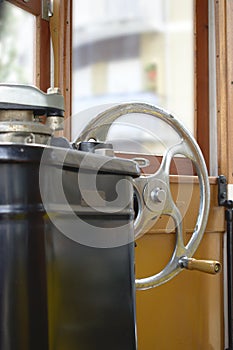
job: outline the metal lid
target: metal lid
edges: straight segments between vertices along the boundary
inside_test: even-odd
[[[81,169],[87,171],[94,171],[98,170],[98,173],[109,173],[127,175],[134,177],[138,177],[140,174],[140,169],[137,163],[130,160],[114,157],[110,157],[92,153],[69,149],[40,145],[16,144],[0,144],[0,163],[7,162],[19,163],[42,162],[47,165],[63,167],[74,169]]]
[[[58,112],[58,110],[61,114],[64,110],[64,97],[56,90],[49,90],[48,93],[45,93],[34,86],[23,85],[17,84],[0,84],[0,109],[15,109],[32,110],[40,112],[41,110],[42,114],[45,110],[49,113]]]

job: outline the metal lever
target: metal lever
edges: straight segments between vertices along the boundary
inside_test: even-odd
[[[193,258],[182,257],[179,261],[180,266],[189,270],[195,270],[215,275],[221,271],[221,265],[218,261],[210,260],[197,260]]]

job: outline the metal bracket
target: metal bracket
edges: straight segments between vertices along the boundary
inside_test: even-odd
[[[47,20],[45,21],[49,21],[50,17],[54,16],[53,15],[53,0],[42,0],[41,4],[42,8],[42,19]]]
[[[232,200],[228,200],[227,195],[227,180],[225,176],[224,175],[220,175],[218,178],[218,204],[219,206],[223,206],[226,208],[233,208],[233,202]]]

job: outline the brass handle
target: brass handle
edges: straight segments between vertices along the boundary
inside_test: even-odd
[[[210,260],[197,260],[193,258],[182,257],[179,262],[181,267],[185,268],[189,270],[195,270],[211,274],[216,274],[220,272],[221,270],[221,265],[218,261]]]

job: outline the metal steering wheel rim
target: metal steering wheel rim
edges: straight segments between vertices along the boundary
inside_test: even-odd
[[[141,237],[153,222],[152,217],[159,214],[151,198],[151,191],[150,187],[154,188],[156,181],[164,182],[166,186],[162,189],[166,192],[166,202],[162,214],[172,216],[176,224],[176,245],[172,256],[169,262],[162,271],[152,276],[140,279],[136,279],[136,288],[141,290],[156,287],[168,281],[180,272],[182,268],[182,258],[188,258],[192,257],[199,245],[204,233],[208,218],[210,201],[210,194],[208,174],[204,159],[200,149],[197,143],[190,132],[173,116],[165,110],[149,104],[133,102],[117,105],[102,112],[89,122],[75,142],[76,143],[87,140],[94,139],[98,141],[105,141],[110,127],[115,120],[124,115],[135,113],[140,113],[156,117],[170,125],[180,136],[181,142],[169,148],[166,152],[160,167],[156,173],[149,177],[142,177],[134,180],[134,186],[138,194],[139,206],[141,211],[135,222],[135,239]],[[171,159],[177,154],[183,154],[195,164],[200,186],[200,202],[199,211],[194,231],[187,245],[184,244],[182,236],[182,223],[179,211],[172,198],[169,185],[169,170]]]

